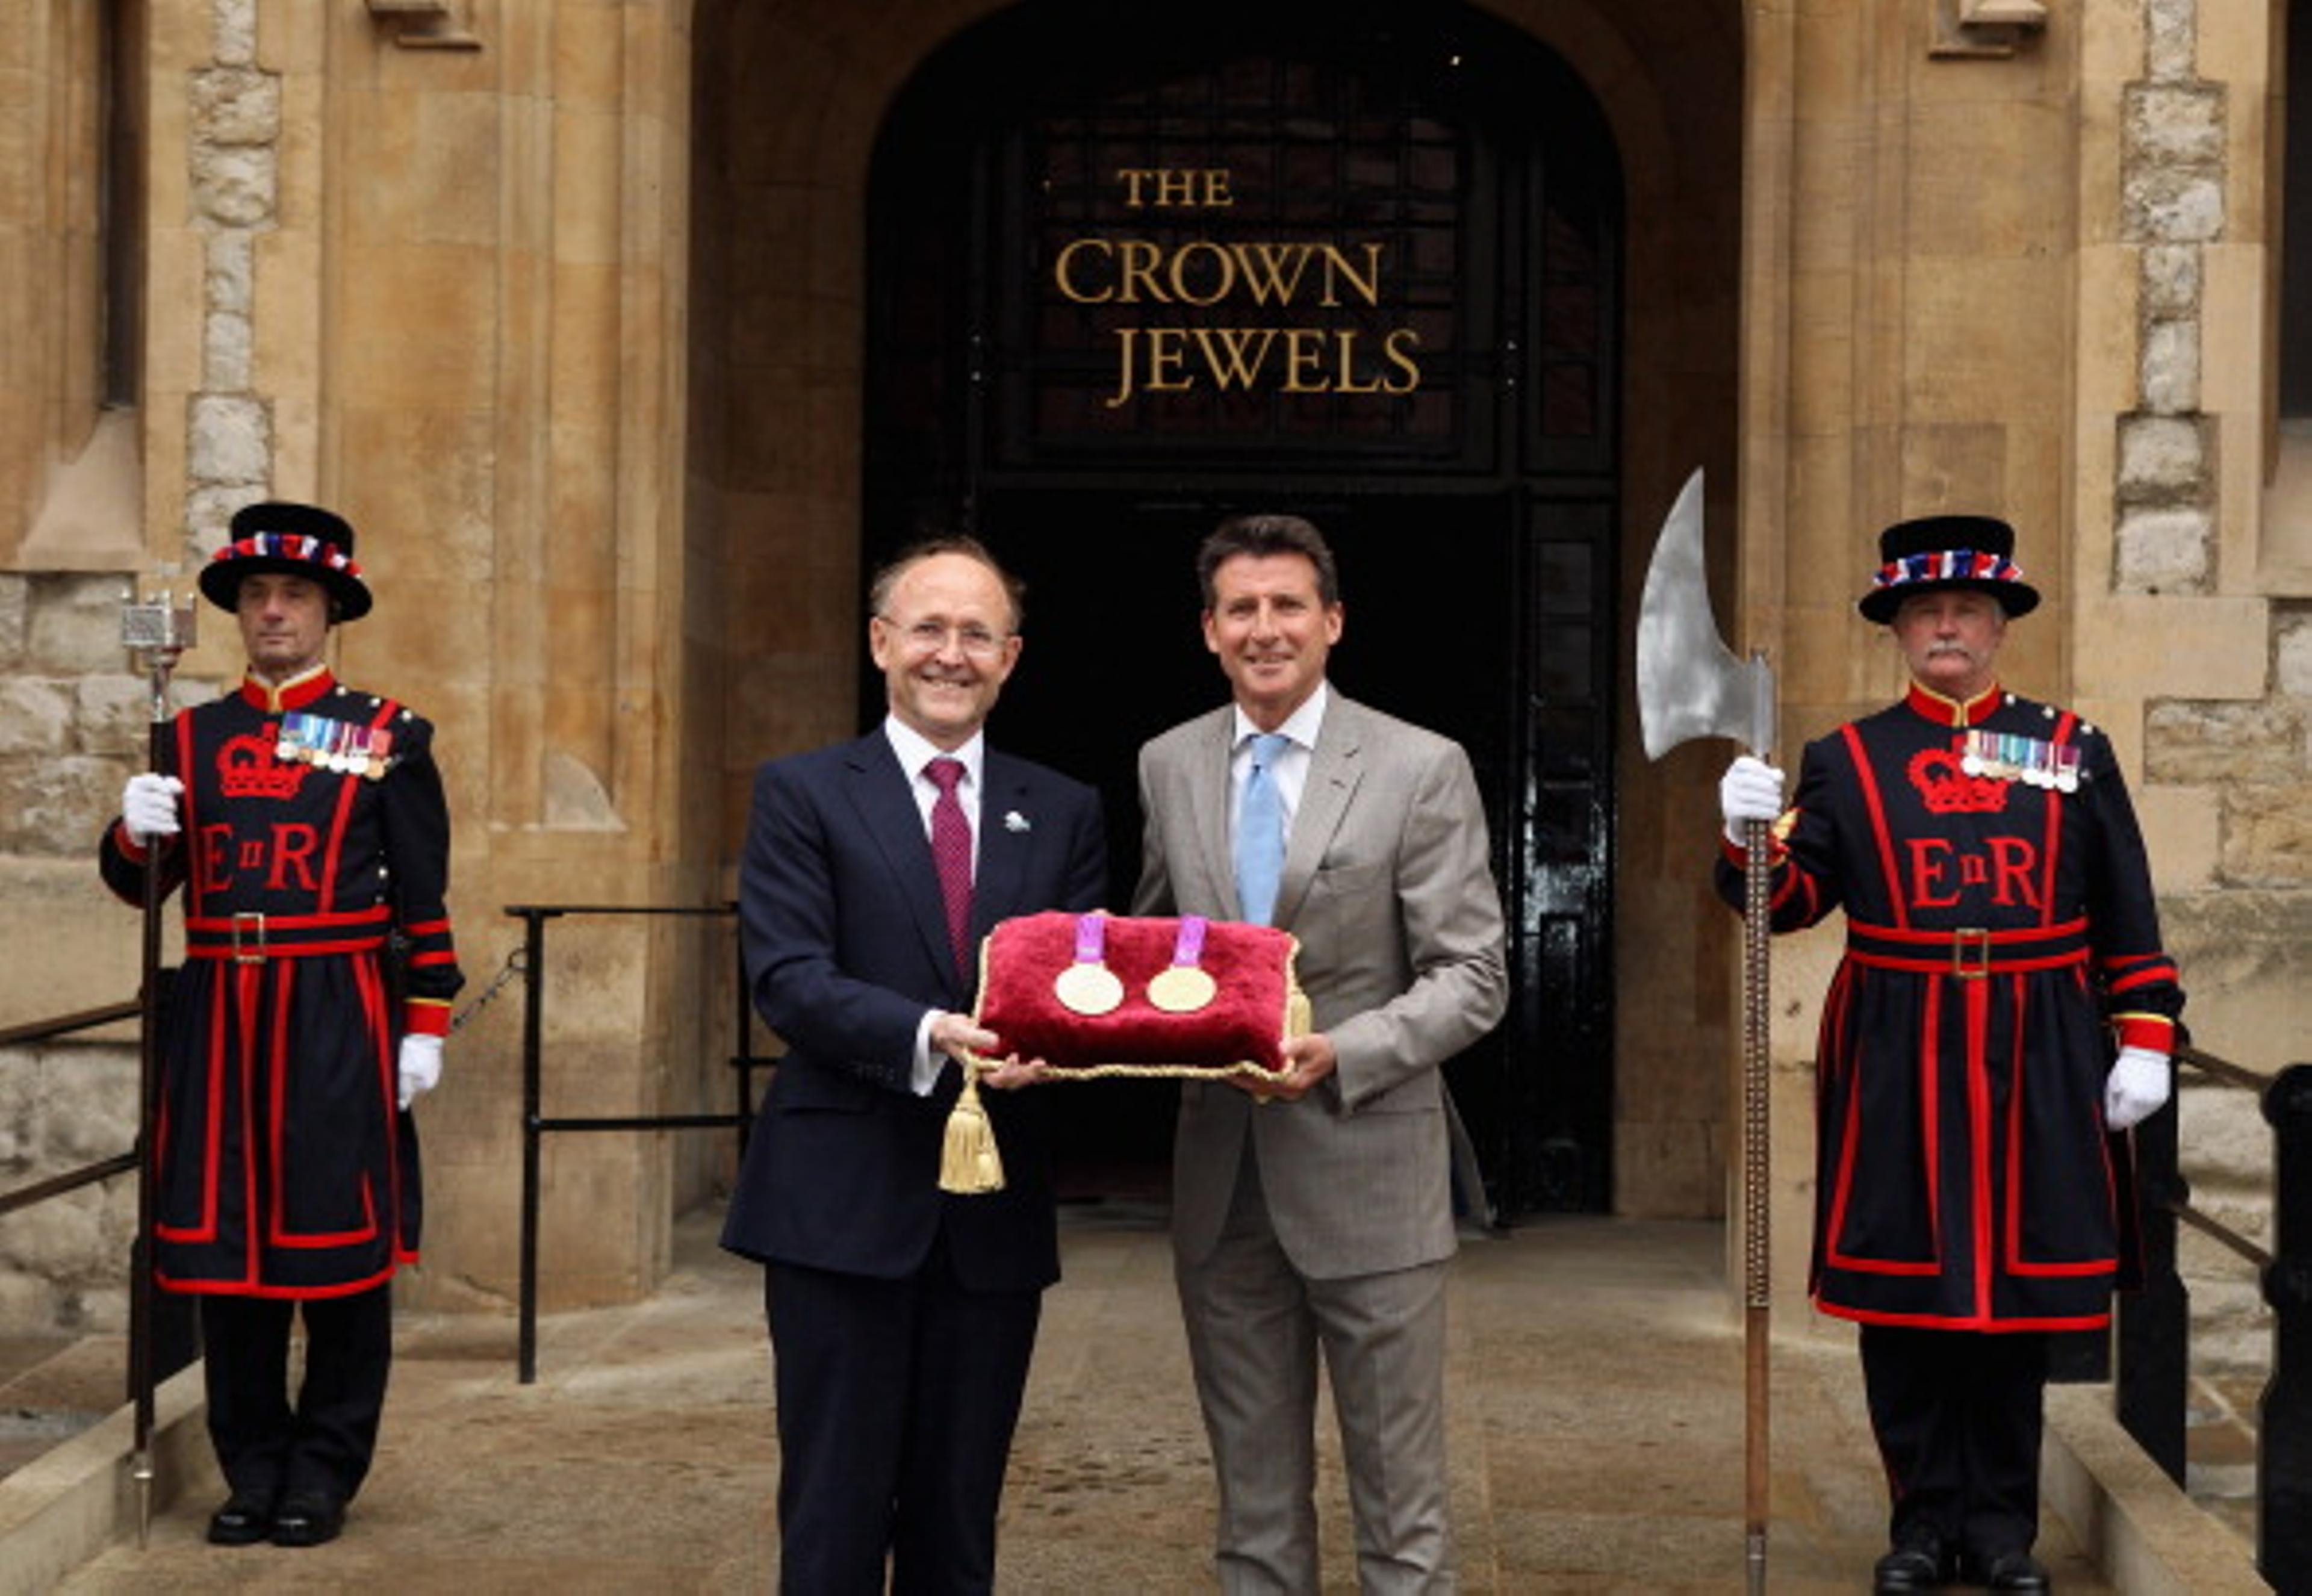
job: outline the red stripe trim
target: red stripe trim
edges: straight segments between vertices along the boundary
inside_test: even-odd
[[[2059,925],[1990,929],[1985,934],[1992,946],[2019,943],[2036,943],[2072,934],[2085,934],[2089,926],[2088,917],[2082,916]],[[1856,920],[1850,922],[1850,931],[1874,938],[1927,945],[1949,946],[1955,934],[1950,928],[1916,929],[1905,926],[1886,927]]]
[[[267,944],[249,961],[255,964],[322,955],[350,954],[375,951],[383,945],[383,938],[375,937],[330,942],[278,945]],[[229,944],[192,946],[188,944],[184,951],[187,958],[233,962],[241,958]]]
[[[2019,976],[2011,978],[2012,1029],[2010,1065],[2010,1088],[2006,1132],[2006,1209],[2003,1217],[2005,1265],[2011,1272],[2019,1269],[2021,1259],[2021,1215],[2024,1204],[2022,1151],[2023,1111],[2027,1087],[2027,1061],[2022,1044],[2027,1016],[2027,987]]]
[[[287,1170],[284,1152],[289,1014],[288,999],[294,979],[294,968],[284,968],[275,985],[275,1011],[268,1069],[267,1097],[271,1108],[269,1142],[273,1178],[267,1228],[270,1243],[280,1244],[286,1240],[285,1194]]]
[[[2058,1318],[1994,1319],[1987,1317],[1966,1317],[1915,1313],[1908,1314],[1861,1309],[1828,1302],[1817,1291],[1814,1299],[1817,1311],[1854,1322],[1892,1326],[1973,1330],[1986,1333],[2019,1333],[2036,1331],[2097,1329],[2106,1327],[2110,1321],[2109,1311],[2092,1315]]]
[[[246,965],[235,967],[242,1029],[239,1058],[240,1089],[238,1101],[242,1125],[241,1142],[244,1193],[242,1228],[245,1239],[245,1278],[252,1285],[261,1278],[259,1250],[263,1211],[258,1188],[257,1128],[255,1122],[258,980],[258,967]]]
[[[1951,957],[1947,954],[1940,958],[1908,958],[1871,953],[1850,948],[1845,956],[1851,961],[1870,967],[1930,974],[1956,975]],[[2042,970],[2087,963],[2089,954],[2084,948],[2069,952],[2032,959],[1994,960],[1981,967],[1982,972],[2001,974]],[[1976,967],[1970,966],[1966,974],[1976,974]]]
[[[162,1288],[180,1294],[227,1294],[293,1300],[327,1299],[354,1295],[390,1281],[399,1261],[415,1261],[416,1254],[398,1255],[396,1261],[372,1275],[354,1282],[311,1286],[288,1286],[268,1285],[251,1281],[175,1278],[155,1270],[155,1280]]]
[[[1901,925],[1907,925],[1907,910],[1896,868],[1892,839],[1878,785],[1856,726],[1851,722],[1840,728],[1855,768],[1870,819],[1885,879],[1889,901]]]
[[[2042,921],[2052,916],[2055,903],[2062,839],[2064,795],[2058,788],[2045,788],[2046,831],[2042,901]],[[2067,744],[2077,722],[2074,713],[2066,710],[2061,715],[2050,743],[2057,748]]]
[[[175,719],[177,773],[184,785],[180,795],[182,836],[187,839],[186,885],[183,911],[188,916],[199,914],[205,905],[206,883],[203,878],[200,853],[191,843],[199,834],[198,794],[200,784],[195,767],[190,714],[182,712]]]
[[[408,962],[412,968],[455,964],[456,960],[454,951],[423,951],[411,954]]]
[[[451,920],[446,916],[435,920],[409,922],[405,924],[404,930],[412,937],[421,937],[439,933],[447,934],[451,928]]]
[[[374,965],[365,963],[355,969],[356,987],[369,1036],[374,1040],[374,1072],[385,1135],[388,1185],[391,1220],[388,1228],[396,1255],[414,1258],[414,1253],[406,1253],[400,1231],[402,1220],[402,1172],[398,1164],[399,1139],[395,1133],[398,1100],[398,1068],[390,1032],[388,998],[381,974]],[[364,1203],[372,1203],[373,1193],[364,1182]],[[371,1211],[373,1230],[379,1226],[372,1205]]]
[[[2134,975],[2109,979],[2106,990],[2115,995],[2147,986],[2175,983],[2176,976],[2173,966],[2145,970]]]
[[[267,929],[293,930],[348,928],[383,925],[391,917],[390,906],[381,905],[363,909],[298,915],[266,915]],[[230,932],[234,922],[231,915],[190,917],[188,922],[188,929]]]
[[[1992,1175],[1995,1163],[1992,1144],[1992,1115],[1985,1044],[1987,1039],[1988,980],[1965,982],[1965,1067],[1967,1073],[1968,1129],[1972,1143],[1968,1162],[1971,1174],[1973,1268],[1978,1314],[1987,1318],[1991,1314],[1995,1238]],[[1929,992],[1940,993],[1940,983]]]
[[[1942,994],[1939,986],[1927,988],[1923,1032],[1921,1049],[1921,1106],[1931,1230],[1935,1256],[1940,1260],[1946,1255],[1940,1194],[1940,1075]]]

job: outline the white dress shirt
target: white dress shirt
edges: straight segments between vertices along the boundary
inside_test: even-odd
[[[976,732],[956,750],[941,750],[894,715],[887,715],[882,728],[910,784],[927,840],[930,836],[932,810],[940,794],[937,785],[924,774],[929,762],[939,757],[953,758],[964,765],[965,774],[957,785],[957,796],[972,832],[974,880],[981,832],[979,822],[985,750],[984,734]],[[918,1022],[911,1073],[911,1088],[916,1096],[928,1096],[935,1087],[946,1057],[931,1049],[930,1030],[940,1011],[927,1008]]]

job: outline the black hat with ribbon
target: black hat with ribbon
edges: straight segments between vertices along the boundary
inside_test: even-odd
[[[1975,514],[1941,514],[1905,521],[1887,527],[1879,537],[1881,564],[1858,608],[1865,618],[1880,625],[1890,623],[1904,600],[1913,594],[1957,587],[1986,592],[1997,599],[2008,617],[2019,617],[2036,607],[2040,596],[2013,559],[2014,530],[2001,519]]]
[[[201,592],[214,603],[229,611],[237,611],[240,585],[246,575],[273,572],[300,576],[322,583],[334,601],[334,620],[349,622],[368,613],[373,597],[353,557],[354,531],[343,518],[319,506],[286,502],[265,502],[244,506],[230,522],[231,541],[215,551],[198,576]]]

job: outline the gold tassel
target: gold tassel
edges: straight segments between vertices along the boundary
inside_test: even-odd
[[[946,1125],[939,1183],[940,1189],[967,1196],[1003,1190],[1004,1178],[994,1131],[976,1091],[976,1066],[964,1065],[962,1090]]]

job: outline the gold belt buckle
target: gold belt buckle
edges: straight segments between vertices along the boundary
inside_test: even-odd
[[[1988,928],[1968,927],[1955,930],[1952,934],[1952,974],[1962,979],[1982,979],[1989,974],[1991,958],[1992,934]]]
[[[239,911],[232,916],[232,959],[233,962],[247,964],[264,963],[267,959],[265,934],[265,915],[259,911]]]

